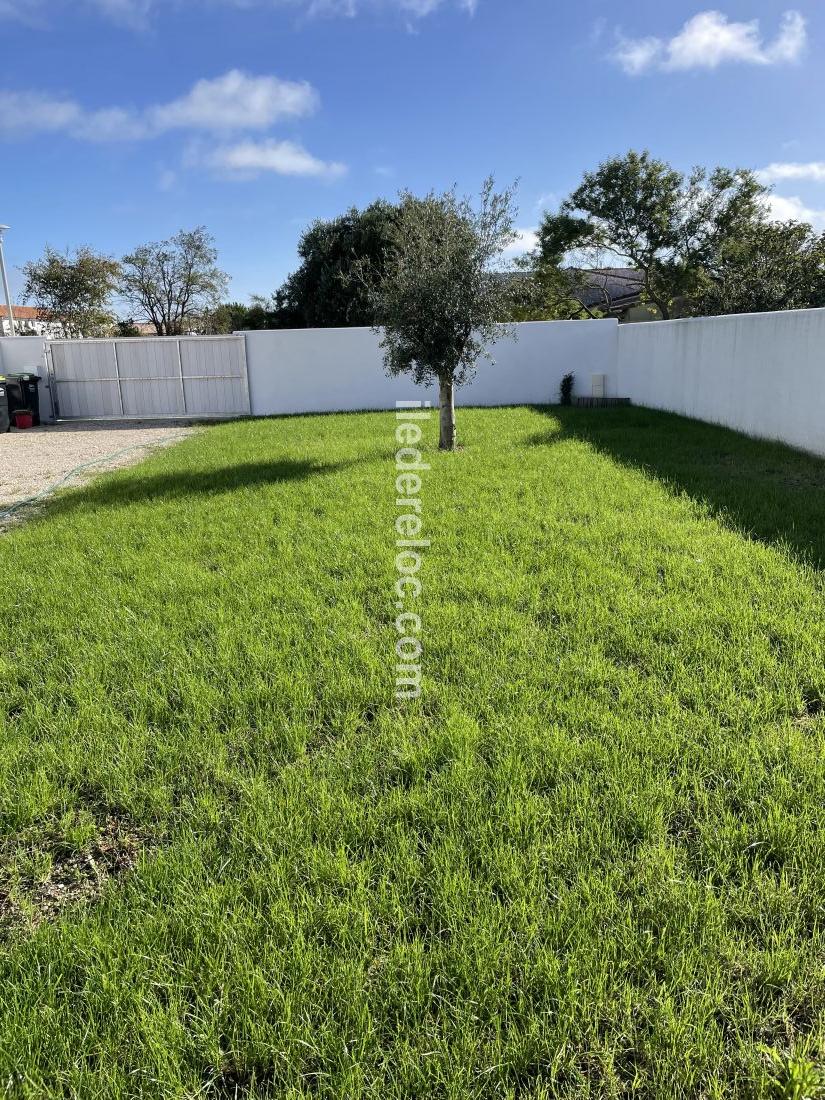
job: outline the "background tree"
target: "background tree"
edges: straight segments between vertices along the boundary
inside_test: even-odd
[[[209,312],[205,319],[204,331],[209,334],[226,334],[238,331],[270,329],[279,327],[275,303],[262,296],[254,295],[248,304],[237,302],[222,303],[213,310]]]
[[[623,308],[629,295],[637,293],[640,276],[631,269],[625,271],[612,267],[604,269],[587,266],[588,250],[591,262],[598,262],[598,257],[592,255],[590,224],[583,219],[564,213],[548,214],[544,217],[537,233],[538,243],[536,250],[515,261],[523,276],[518,302],[521,308],[513,320],[592,319],[614,315]]]
[[[701,287],[694,297],[694,313],[705,315],[813,308],[825,306],[825,234],[817,234],[808,223],[790,222],[757,224],[738,237],[727,242],[705,275]]]
[[[536,262],[537,273],[559,269],[559,248],[574,248],[589,256],[591,268],[600,266],[606,253],[635,268],[642,277],[642,299],[655,305],[663,318],[669,318],[675,301],[698,292],[704,273],[730,242],[741,238],[766,220],[764,200],[767,192],[750,170],[694,168],[687,176],[646,152],[633,152],[608,160],[586,176],[561,207],[558,215],[546,215],[540,231]]]
[[[369,273],[360,281],[367,288],[377,327],[381,326],[385,365],[389,375],[409,374],[417,384],[438,381],[440,404],[440,448],[453,450],[456,442],[454,402],[454,388],[470,379],[479,358],[488,354],[488,347],[508,331],[497,322],[506,315],[511,288],[494,268],[495,261],[516,238],[512,188],[496,194],[493,179],[486,180],[477,210],[468,199],[458,199],[454,191],[418,198],[408,192],[402,194],[397,220],[392,230],[391,247],[383,253],[380,270],[361,268]]]
[[[115,323],[109,304],[121,270],[117,261],[86,246],[62,253],[48,246],[39,260],[27,262],[22,269],[25,279],[24,293],[50,322],[62,324],[66,336],[75,338],[106,335]]]
[[[588,307],[582,300],[582,269],[571,262],[571,257],[591,235],[590,225],[582,219],[564,213],[548,214],[544,217],[537,233],[538,243],[536,250],[517,260],[516,264],[524,276],[518,287],[514,320],[536,320],[569,319],[581,316],[600,316],[599,312]]]
[[[214,239],[203,226],[188,231],[182,230],[169,240],[144,245],[123,257],[119,289],[121,297],[154,325],[158,335],[180,335],[190,326],[199,326],[209,311],[217,306],[228,283],[228,276],[218,268]]]
[[[383,200],[377,200],[362,210],[352,208],[346,214],[329,221],[316,220],[303,234],[297,248],[302,263],[274,295],[275,321],[278,327],[340,327],[373,325],[375,318],[370,296],[361,279],[351,277],[356,270],[367,264],[377,274],[381,273],[385,255],[391,243],[398,216],[398,207]]]

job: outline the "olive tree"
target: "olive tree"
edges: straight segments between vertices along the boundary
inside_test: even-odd
[[[514,188],[496,193],[492,177],[485,182],[477,208],[468,198],[458,198],[455,191],[418,197],[402,191],[396,220],[392,227],[380,270],[365,266],[361,272],[374,308],[376,330],[381,336],[385,367],[389,375],[409,374],[417,385],[438,382],[440,410],[440,449],[453,450],[456,444],[454,390],[473,376],[478,359],[489,356],[489,347],[511,329],[497,322],[507,315],[512,283],[495,270],[495,262],[514,240]]]

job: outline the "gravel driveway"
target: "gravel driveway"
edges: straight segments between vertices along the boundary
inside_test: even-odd
[[[139,462],[152,448],[168,445],[198,429],[184,423],[156,422],[105,422],[107,423],[60,424],[0,434],[0,509],[51,487],[79,465],[96,461],[95,466],[72,477],[65,485],[74,486],[102,471]],[[129,447],[128,453],[108,457]]]

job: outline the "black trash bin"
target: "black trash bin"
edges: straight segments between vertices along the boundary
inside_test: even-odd
[[[4,433],[10,431],[10,420],[8,404],[7,386],[5,376],[0,375],[0,433]]]
[[[5,377],[5,383],[8,412],[9,417],[12,424],[14,423],[14,414],[18,411],[30,411],[25,401],[21,384],[13,374],[7,374]]]
[[[41,421],[40,416],[39,389],[40,377],[36,374],[28,372],[11,373],[6,376],[10,387],[9,408],[10,416],[18,407],[31,412],[34,426],[40,425]]]

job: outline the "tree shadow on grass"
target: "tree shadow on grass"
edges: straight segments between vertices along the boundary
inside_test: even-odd
[[[758,540],[788,547],[798,558],[820,569],[825,567],[825,461],[781,444],[753,439],[732,430],[669,413],[638,407],[583,409],[533,405],[534,410],[558,420],[560,427],[529,437],[528,444],[545,445],[572,438],[587,442],[597,451],[665,482],[668,486],[708,505],[722,521]]]
[[[268,462],[251,462],[204,469],[183,469],[160,473],[145,473],[138,465],[117,478],[95,482],[72,493],[51,500],[50,512],[58,514],[80,508],[124,506],[153,501],[173,501],[195,497],[214,497],[241,490],[301,481],[311,477],[339,472],[355,464],[358,460],[334,463],[318,463],[302,460],[279,460]]]

